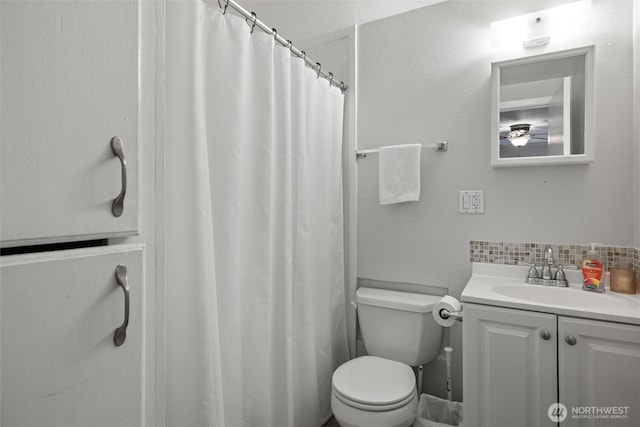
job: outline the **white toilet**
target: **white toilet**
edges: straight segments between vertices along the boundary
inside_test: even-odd
[[[423,365],[434,359],[439,351],[443,328],[432,318],[432,308],[443,297],[362,287],[356,291],[356,298],[360,331],[368,355],[351,360],[340,366],[333,374],[331,403],[333,414],[341,427],[404,427],[412,425],[417,412],[418,398],[414,373],[411,367]]]

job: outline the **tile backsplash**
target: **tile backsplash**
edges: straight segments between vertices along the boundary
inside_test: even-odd
[[[545,243],[523,243],[476,241],[470,241],[470,262],[476,262],[515,265],[520,262],[534,264],[539,266],[543,264]],[[603,246],[597,248],[601,258],[606,260],[608,268],[632,268],[640,276],[640,249],[616,246]],[[555,262],[564,266],[579,266],[589,250],[589,245],[559,244],[550,244],[553,250]]]

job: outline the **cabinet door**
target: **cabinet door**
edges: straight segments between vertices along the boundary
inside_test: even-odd
[[[638,426],[640,421],[640,327],[597,321],[559,317],[559,381],[560,401],[568,408],[568,417],[562,422],[561,426]]]
[[[555,426],[547,414],[549,406],[557,401],[556,366],[557,337],[556,332],[556,315],[469,304],[464,304],[463,338],[464,354],[463,358],[464,380],[463,388],[465,409],[464,418],[465,425],[480,427]]]
[[[39,427],[142,426],[144,417],[143,322],[142,300],[144,293],[142,262],[142,248],[128,246],[124,248],[110,247],[27,255],[6,256],[0,259],[1,288],[0,297],[0,387],[1,399],[0,422],[2,426]],[[114,345],[114,330],[123,324],[125,315],[125,293],[114,276],[117,265],[125,265],[130,293],[129,322],[124,343],[120,346]]]
[[[3,247],[134,234],[138,227],[138,27],[139,10],[137,0],[113,1],[80,1],[76,0],[26,1],[1,0],[0,5],[0,50],[2,57],[0,72],[0,150],[0,218],[0,239]],[[112,214],[112,202],[121,192],[121,164],[111,149],[111,138],[117,135],[123,141],[127,173],[127,185],[123,214],[118,218]]]

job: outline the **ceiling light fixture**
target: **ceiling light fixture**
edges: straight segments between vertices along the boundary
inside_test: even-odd
[[[520,136],[510,137],[508,138],[509,140],[514,146],[519,147],[525,146],[531,138],[531,136],[526,134]]]
[[[502,20],[491,23],[492,47],[507,48],[523,48],[528,49],[542,47],[550,43],[552,39],[563,42],[580,39],[588,25],[592,0],[582,0]]]
[[[506,139],[512,143],[515,147],[521,147],[527,144],[532,137],[528,133],[530,129],[531,125],[526,123],[522,123],[520,124],[515,124],[510,126],[510,131],[508,134]]]

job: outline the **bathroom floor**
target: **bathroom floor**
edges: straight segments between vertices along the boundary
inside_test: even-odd
[[[339,425],[333,416],[321,427],[340,427]]]

